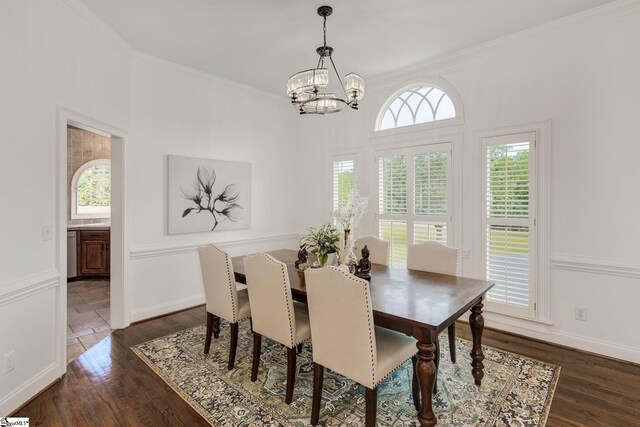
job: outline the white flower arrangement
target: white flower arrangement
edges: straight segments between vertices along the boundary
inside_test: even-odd
[[[367,209],[368,205],[368,196],[360,196],[358,190],[357,186],[354,186],[350,194],[349,202],[332,213],[337,224],[344,230],[350,230],[356,227],[359,223]]]
[[[351,230],[357,226],[362,218],[368,206],[368,197],[359,195],[358,188],[354,186],[349,196],[350,201],[339,209],[333,212],[333,216],[336,223],[342,228],[343,232],[340,244],[340,263],[352,266],[357,262],[357,258],[353,251],[355,244]]]

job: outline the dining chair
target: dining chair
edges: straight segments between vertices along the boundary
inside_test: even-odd
[[[354,242],[358,252],[366,245],[371,253],[369,259],[372,263],[384,265],[388,265],[389,253],[389,242],[380,239],[372,235],[359,238]],[[359,252],[356,254],[359,258]]]
[[[318,425],[323,385],[324,368],[328,368],[337,373],[365,386],[366,415],[366,426],[376,426],[377,385],[410,358],[413,364],[412,394],[416,411],[421,405],[415,368],[417,357],[416,340],[409,336],[374,325],[369,283],[334,266],[330,266],[321,269],[305,270],[305,278],[311,327],[311,336],[313,351],[314,381],[311,420],[312,425]]]
[[[264,336],[284,345],[287,349],[287,381],[285,399],[286,404],[292,403],[296,369],[296,349],[301,350],[300,345],[310,337],[310,330],[309,317],[306,305],[292,300],[292,296],[286,264],[277,260],[268,254],[262,253],[245,257],[243,261],[251,306],[253,331],[253,357],[251,375],[251,381],[256,381],[260,362],[262,336]]]
[[[435,241],[429,241],[420,243],[408,245],[407,262],[407,268],[410,269],[449,275],[456,275],[457,268],[458,252],[457,248],[450,247]],[[455,330],[455,322],[448,327],[448,335],[450,351],[450,356],[452,363],[456,363]],[[439,364],[439,344],[437,344],[436,359],[436,364]]]
[[[207,324],[204,354],[209,354],[212,332],[216,340],[219,336],[220,326],[220,318],[227,320],[230,325],[231,335],[229,352],[228,369],[232,370],[234,366],[238,339],[238,322],[251,317],[251,312],[247,289],[237,290],[233,268],[229,255],[214,245],[207,245],[198,249],[205,293],[207,317]]]

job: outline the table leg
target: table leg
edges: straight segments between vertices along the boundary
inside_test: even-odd
[[[482,315],[482,310],[483,306],[482,299],[470,309],[472,313],[469,318],[469,322],[473,340],[473,346],[470,354],[472,359],[471,365],[472,367],[472,373],[476,385],[481,386],[481,381],[484,375],[483,370],[484,366],[483,364],[484,356],[481,345],[481,340],[484,327],[484,319]]]
[[[432,427],[436,425],[437,421],[434,414],[432,404],[433,391],[436,377],[436,366],[434,362],[436,346],[433,342],[433,338],[429,332],[425,341],[418,341],[417,345],[418,351],[418,359],[416,367],[417,375],[421,393],[421,407],[418,413],[418,419],[422,427]]]

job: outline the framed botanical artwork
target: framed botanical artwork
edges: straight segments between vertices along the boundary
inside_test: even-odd
[[[168,234],[174,234],[251,228],[251,163],[168,155],[168,179],[167,190]]]

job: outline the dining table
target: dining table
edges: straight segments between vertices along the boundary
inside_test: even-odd
[[[484,296],[494,284],[490,281],[450,275],[446,275],[377,264],[372,264],[370,284],[370,290],[375,325],[413,336],[417,341],[417,359],[416,370],[419,386],[421,402],[417,417],[421,426],[435,426],[438,422],[433,410],[433,394],[437,371],[436,363],[439,358],[436,353],[438,334],[470,310],[469,323],[472,335],[471,366],[471,374],[476,385],[480,387],[483,376],[484,358],[481,343],[484,324],[482,313]],[[306,291],[304,273],[296,268],[297,251],[286,249],[278,249],[267,253],[286,264],[293,298],[306,304]],[[247,284],[242,257],[233,257],[232,261],[236,282]]]

